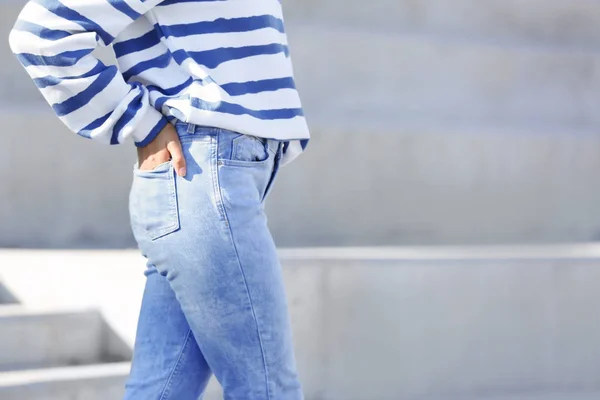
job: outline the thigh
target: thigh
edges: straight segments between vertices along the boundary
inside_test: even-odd
[[[165,201],[157,215],[174,217],[170,221],[153,224],[142,241],[148,258],[168,278],[201,350],[213,372],[223,387],[225,399],[266,399],[297,400],[302,396],[295,365],[287,306],[280,267],[274,242],[269,231],[263,205],[264,196],[274,168],[277,153],[268,147],[269,142],[223,130],[208,130],[200,134],[181,135],[188,173],[185,178],[174,177],[176,205],[174,214],[171,202]]]
[[[125,400],[197,400],[207,385],[211,372],[194,338],[190,328],[170,286],[165,277],[160,275],[152,264],[146,271],[147,279],[139,317],[130,376],[126,384]]]

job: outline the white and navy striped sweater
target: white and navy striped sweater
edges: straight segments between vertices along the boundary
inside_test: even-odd
[[[284,26],[281,5],[277,0],[32,0],[23,9],[10,35],[11,48],[61,120],[72,130],[80,135],[105,143],[118,144],[131,136],[138,147],[149,143],[167,123],[177,119],[199,125],[218,127],[256,136],[286,141],[282,165],[302,152],[308,142],[309,135],[300,100],[295,86]],[[119,66],[105,65],[90,53],[99,45],[112,45]]]

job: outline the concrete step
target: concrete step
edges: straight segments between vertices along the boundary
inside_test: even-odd
[[[290,40],[298,86],[308,117],[323,114],[343,119],[352,114],[353,118],[371,117],[384,118],[400,114],[406,118],[431,118],[448,122],[465,121],[490,125],[499,124],[538,124],[577,127],[597,126],[600,122],[600,115],[596,109],[600,99],[600,53],[581,50],[535,48],[519,46],[492,45],[484,43],[418,35],[385,34],[364,30],[289,24]],[[6,82],[0,89],[0,105],[12,104],[22,107],[45,103],[18,63],[11,57],[7,57],[6,65],[0,73],[0,82]]]
[[[312,119],[313,137],[305,154],[283,169],[267,202],[269,224],[280,246],[312,246],[325,245],[342,246],[365,245],[547,243],[594,241],[600,239],[600,189],[596,183],[600,170],[600,139],[593,130],[567,130],[539,127],[456,125],[427,121],[411,121],[400,114],[397,119],[353,119],[349,116],[347,122]]]
[[[6,288],[6,287],[0,280],[0,306],[6,305],[9,304],[17,304],[18,300],[12,292]]]
[[[308,390],[307,397],[354,400],[375,399],[448,400],[592,400],[600,391],[600,322],[596,316],[600,301],[597,290],[600,279],[600,248],[596,245],[561,246],[461,247],[348,248],[284,249],[280,253],[284,268],[298,360]]]
[[[337,29],[290,25],[290,42],[299,90],[309,117],[322,114],[344,118],[378,117],[383,118],[399,115],[405,118],[428,118],[450,122],[463,121],[488,124],[535,124],[577,127],[596,126],[600,121],[596,106],[600,101],[600,53],[570,50],[558,50],[492,45],[468,41],[405,35],[394,35],[351,29]]]
[[[394,118],[363,118],[349,115],[345,120],[309,118],[313,138],[305,154],[282,170],[267,203],[270,226],[278,244],[282,246],[533,243],[549,243],[598,240],[600,236],[600,189],[596,183],[600,170],[600,139],[594,130],[536,126],[493,126],[410,119],[401,114]],[[102,146],[69,133],[45,106],[37,111],[0,109],[0,117],[4,122],[4,146],[0,146],[0,179],[7,190],[0,191],[0,246],[43,247],[135,247],[128,221],[127,199],[135,153],[132,146]],[[15,174],[14,171],[29,171],[32,160],[39,166],[34,173]],[[48,148],[57,148],[69,157],[58,156]],[[40,205],[39,197],[47,200]]]
[[[367,8],[361,0],[289,0],[283,2],[286,20],[291,21],[320,23],[328,26],[341,25],[356,27],[367,27],[371,30],[426,33],[443,36],[462,36],[497,41],[537,43],[551,46],[560,45],[598,48],[600,44],[600,4],[594,0],[565,1],[561,0],[454,0],[450,2],[443,0],[381,0],[371,1]],[[25,0],[3,0],[0,4],[0,37],[6,38]],[[6,40],[0,40],[0,48],[6,45]]]
[[[123,397],[125,382],[129,373],[130,363],[107,364],[71,367],[53,368],[0,373],[0,399],[5,400],[115,400]]]
[[[298,85],[308,116],[325,113],[343,118],[348,115],[376,115],[380,117],[402,113],[408,116],[452,120],[469,120],[488,124],[533,122],[539,124],[556,124],[566,126],[596,126],[600,121],[600,116],[596,111],[596,106],[600,101],[600,52],[579,49],[532,47],[519,42],[508,45],[428,35],[387,34],[368,29],[349,28],[290,23],[288,27]],[[33,104],[45,104],[40,94],[4,43],[0,40],[0,54],[6,54],[6,62],[0,74],[0,103],[28,107]],[[108,60],[112,59],[106,50],[101,55]]]
[[[450,2],[446,0],[380,0],[370,1],[367,7],[361,0],[291,0],[283,2],[286,20],[306,22],[310,21],[324,23],[328,25],[343,25],[357,27],[367,27],[371,30],[426,33],[444,36],[459,36],[496,41],[504,41],[516,43],[535,43],[553,46],[560,45],[598,48],[600,43],[600,3],[594,0],[565,1],[561,0],[454,0]]]
[[[418,400],[593,400],[600,391],[600,320],[597,316],[600,305],[600,244],[573,244],[558,246],[476,246],[472,247],[434,246],[354,248],[287,248],[279,251],[289,304],[299,370],[307,400],[366,400],[395,399]],[[136,251],[62,251],[0,250],[0,273],[15,292],[38,304],[53,300],[58,287],[76,304],[94,297],[108,314],[123,312],[122,322],[135,320],[143,289],[144,258]],[[38,288],[27,281],[31,275],[45,282]],[[88,260],[85,269],[80,268],[81,259]],[[71,276],[65,283],[57,276]]]
[[[503,395],[481,396],[466,399],[463,397],[455,397],[451,398],[445,397],[441,397],[436,400],[596,400],[600,398],[600,391],[570,392],[549,393],[546,391],[541,391],[536,393],[515,394]]]
[[[20,306],[2,306],[0,310],[0,371],[17,370],[26,369],[101,363],[107,362],[126,361],[131,355],[128,347],[109,329],[98,311],[32,311]]]

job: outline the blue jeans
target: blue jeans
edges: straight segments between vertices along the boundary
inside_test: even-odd
[[[158,166],[150,172],[134,168],[134,178],[130,196],[130,213],[133,232],[140,249],[147,260],[147,280],[140,314],[130,377],[126,385],[125,400],[196,400],[201,397],[212,372],[222,386],[225,400],[301,400],[303,396],[296,369],[287,304],[280,265],[264,211],[264,201],[277,174],[283,144],[275,140],[259,138],[222,129],[177,123],[177,127],[187,165],[187,175],[183,178],[177,177],[170,161]]]

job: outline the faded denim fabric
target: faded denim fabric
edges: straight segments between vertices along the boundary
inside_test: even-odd
[[[260,138],[223,129],[178,123],[177,127],[187,164],[187,176],[177,177],[170,161],[151,171],[141,171],[135,167],[130,199],[131,226],[142,253],[147,259],[147,281],[140,314],[130,377],[126,386],[125,400],[196,400],[201,396],[213,372],[222,386],[225,400],[302,400],[303,396],[296,369],[287,304],[279,261],[264,210],[264,203],[278,171],[284,142]]]

